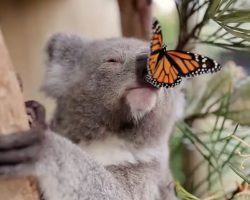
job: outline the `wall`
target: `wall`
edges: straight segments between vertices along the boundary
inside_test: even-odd
[[[38,90],[42,80],[45,67],[44,66],[44,47],[50,35],[57,32],[62,32],[82,34],[91,38],[103,38],[120,36],[120,25],[118,8],[115,0],[33,0],[0,0],[0,25],[4,35],[9,52],[16,70],[22,77],[24,84],[24,91],[25,99],[33,99],[38,100],[46,105],[50,117],[53,107],[53,102],[47,98]]]

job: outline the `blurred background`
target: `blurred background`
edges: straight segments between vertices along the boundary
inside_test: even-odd
[[[54,33],[61,32],[79,34],[92,39],[101,39],[113,37],[136,37],[146,40],[150,40],[151,23],[152,17],[157,17],[160,21],[162,28],[164,40],[169,49],[189,50],[206,55],[217,60],[224,66],[222,72],[213,76],[209,75],[189,80],[183,85],[187,100],[187,105],[184,118],[177,126],[170,142],[171,152],[171,166],[177,185],[177,193],[181,199],[240,199],[243,191],[248,191],[248,186],[243,185],[249,182],[250,166],[243,169],[240,163],[249,157],[250,147],[248,140],[250,133],[250,80],[248,76],[250,61],[250,2],[246,0],[123,0],[22,0],[0,0],[0,26],[4,36],[7,47],[16,70],[23,80],[25,100],[33,99],[39,101],[46,105],[49,119],[53,111],[54,104],[52,100],[44,96],[39,90],[42,81],[45,68],[45,57],[44,48],[49,37]],[[250,194],[248,193],[246,198],[250,198]]]
[[[38,91],[41,84],[45,67],[44,48],[49,37],[53,34],[59,32],[73,33],[83,35],[91,39],[99,39],[122,36],[120,21],[118,2],[115,0],[93,0],[89,1],[81,0],[19,0],[0,0],[0,24],[11,58],[16,70],[22,78],[24,85],[24,95],[26,99],[35,99],[45,103],[48,108],[50,117],[53,106],[53,102],[46,98]],[[153,2],[154,11],[158,15],[168,19],[163,23],[165,37],[171,47],[174,47],[177,40],[177,36],[178,26],[175,5],[173,1],[158,0]]]
[[[24,87],[24,93],[25,99],[32,99],[44,102],[48,109],[49,115],[50,117],[53,106],[53,102],[47,98],[45,98],[43,94],[38,91],[41,84],[45,67],[44,49],[47,41],[50,36],[55,33],[60,32],[74,33],[86,36],[92,39],[97,39],[121,36],[119,14],[118,6],[116,0],[93,0],[89,1],[81,0],[20,0],[0,0],[0,24],[11,58],[16,70],[20,75],[23,81]]]

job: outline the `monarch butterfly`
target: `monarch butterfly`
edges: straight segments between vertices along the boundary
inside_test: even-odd
[[[153,34],[151,39],[150,54],[148,60],[146,81],[150,83],[156,87],[167,87],[165,88],[173,87],[181,83],[182,77],[191,77],[206,73],[211,73],[219,71],[221,67],[217,62],[205,56],[199,55],[199,54],[182,51],[175,50],[171,50],[167,51],[166,46],[163,42],[163,39],[160,24],[156,18],[153,23]]]

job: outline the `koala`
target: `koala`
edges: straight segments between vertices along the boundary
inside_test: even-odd
[[[0,176],[18,176],[33,175],[38,178],[41,196],[45,200],[115,200],[119,199],[126,200],[175,200],[174,185],[169,166],[169,156],[168,141],[175,122],[181,117],[184,103],[183,96],[179,87],[169,89],[155,88],[144,81],[147,71],[147,59],[149,51],[149,43],[135,39],[127,38],[119,38],[91,41],[76,35],[56,34],[49,41],[47,47],[47,68],[42,88],[45,93],[56,100],[56,109],[50,127],[45,124],[45,111],[38,102],[31,101],[26,104],[31,113],[33,120],[31,129],[22,134],[13,133],[8,136],[0,136]]]

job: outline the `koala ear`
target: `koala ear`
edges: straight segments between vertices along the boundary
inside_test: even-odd
[[[81,71],[80,66],[81,62],[81,58],[83,54],[84,49],[87,45],[88,41],[82,38],[75,35],[68,35],[60,33],[51,37],[51,38],[48,42],[46,51],[47,53],[47,68],[44,81],[41,89],[49,96],[57,98],[63,95],[67,90],[72,85],[79,80],[80,76],[79,72]]]

